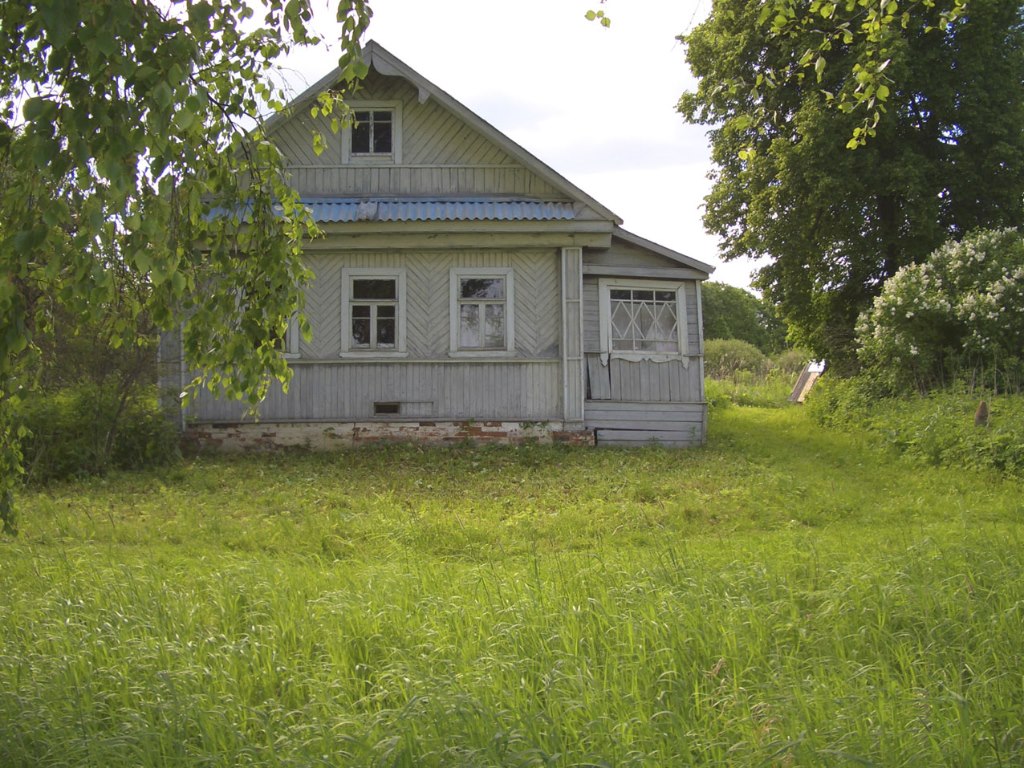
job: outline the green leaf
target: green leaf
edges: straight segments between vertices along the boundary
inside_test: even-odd
[[[165,82],[159,82],[152,92],[154,100],[161,109],[166,109],[172,105],[174,96],[173,91],[169,85]]]
[[[178,129],[182,131],[187,131],[196,123],[196,116],[187,106],[183,105],[175,115],[174,122]]]

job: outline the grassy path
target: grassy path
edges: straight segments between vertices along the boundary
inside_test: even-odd
[[[196,460],[165,476],[123,475],[22,494],[23,536],[0,549],[0,765],[508,765],[1012,765],[1024,762],[1024,504],[1020,484],[977,473],[921,468],[875,451],[857,437],[817,431],[799,410],[733,409],[714,414],[711,445],[699,451],[595,451],[548,448],[425,451],[406,447],[332,455],[292,455]]]

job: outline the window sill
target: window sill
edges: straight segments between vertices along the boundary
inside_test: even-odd
[[[351,154],[348,158],[348,165],[353,166],[392,165],[396,165],[396,159],[393,153],[371,154]]]
[[[516,355],[514,351],[506,350],[482,350],[478,351],[468,350],[450,350],[448,354],[449,358],[454,358],[505,359],[512,358]]]
[[[349,351],[340,353],[339,357],[343,359],[394,359],[407,358],[410,354],[405,351],[395,351],[362,350],[358,351]]]

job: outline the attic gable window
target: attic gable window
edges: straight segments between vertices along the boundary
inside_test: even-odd
[[[352,127],[352,153],[364,155],[388,155],[392,154],[394,114],[392,110],[356,110],[354,114],[355,123]]]
[[[649,360],[660,361],[678,358],[687,354],[685,292],[682,284],[658,281],[601,280],[600,285],[601,348],[604,359],[609,356],[632,360]]]
[[[400,101],[361,102],[348,102],[352,110],[352,122],[344,129],[342,137],[342,159],[345,164],[359,165],[398,164],[402,162],[402,105]]]

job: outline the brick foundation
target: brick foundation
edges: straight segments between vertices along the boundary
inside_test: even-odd
[[[510,444],[538,443],[543,444],[559,443],[591,446],[595,444],[594,431],[558,422],[471,421],[338,422],[324,423],[299,422],[237,423],[196,424],[188,426],[183,436],[184,444],[195,449],[229,451],[266,450],[287,447],[300,447],[317,450],[390,442],[412,442],[428,444],[452,444],[464,442]]]

